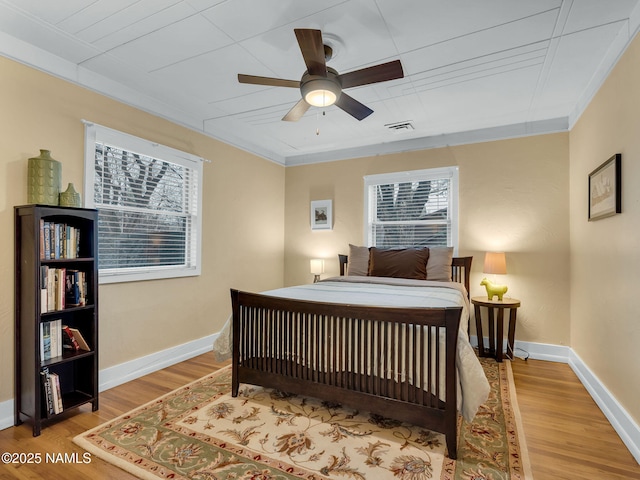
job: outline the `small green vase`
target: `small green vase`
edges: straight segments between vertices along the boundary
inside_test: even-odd
[[[61,163],[51,157],[49,150],[41,149],[39,157],[28,158],[28,203],[33,204],[58,205],[61,188]]]
[[[66,191],[60,193],[59,200],[59,206],[77,207],[81,207],[81,198],[79,193],[75,189],[73,183],[69,183]]]

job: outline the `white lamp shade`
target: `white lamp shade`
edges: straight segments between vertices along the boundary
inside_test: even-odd
[[[484,273],[493,274],[507,274],[506,263],[506,258],[504,252],[486,252],[485,257],[483,271]]]
[[[322,259],[311,259],[310,262],[310,273],[315,275],[319,275],[323,273],[324,273],[324,260]]]

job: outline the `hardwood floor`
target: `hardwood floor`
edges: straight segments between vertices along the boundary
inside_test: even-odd
[[[551,479],[556,480],[597,479],[617,480],[640,479],[640,467],[608,421],[569,366],[565,364],[533,360],[524,361],[516,358],[512,363],[515,386],[534,477],[537,480]]]
[[[525,361],[517,359],[512,363],[519,405],[535,480],[615,479],[640,479],[640,467],[623,444],[568,365],[532,360]],[[70,441],[74,436],[200,377],[220,367],[213,359],[213,353],[208,353],[101,393],[99,411],[92,413],[89,405],[44,428],[40,437],[33,438],[30,426],[11,427],[0,432],[0,452],[39,453],[44,457],[45,453],[76,453],[81,461],[84,451]],[[0,465],[0,479],[44,479],[76,480],[89,478],[127,480],[136,478],[93,456],[90,463],[62,464]]]
[[[148,375],[101,393],[99,399],[99,410],[92,413],[90,405],[84,406],[57,422],[42,429],[42,434],[38,437],[33,438],[31,426],[25,424],[0,431],[0,452],[40,453],[43,458],[42,464],[10,465],[0,464],[0,479],[23,479],[80,480],[90,479],[99,480],[108,479],[127,480],[137,478],[95,457],[91,457],[91,463],[63,464],[46,464],[44,458],[46,453],[77,453],[81,460],[84,451],[72,442],[72,437],[109,420],[207,374],[222,366],[214,361],[213,353],[208,353]]]

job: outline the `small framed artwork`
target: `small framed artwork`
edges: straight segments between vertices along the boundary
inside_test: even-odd
[[[332,230],[332,200],[319,200],[311,202],[311,210],[310,214],[311,220],[311,230]]]
[[[589,194],[588,217],[589,221],[595,220],[621,213],[621,154],[615,154],[601,165],[589,174]]]

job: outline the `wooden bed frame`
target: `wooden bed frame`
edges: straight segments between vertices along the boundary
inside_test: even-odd
[[[233,312],[232,395],[237,397],[240,383],[252,384],[341,403],[351,407],[444,433],[449,457],[455,460],[457,452],[456,370],[455,364],[459,325],[462,307],[434,308],[400,308],[365,306],[295,300],[244,292],[231,289]],[[453,279],[468,286],[472,257],[455,258],[452,267]],[[340,256],[342,275],[347,256]],[[434,340],[444,338],[444,353],[440,341]]]

